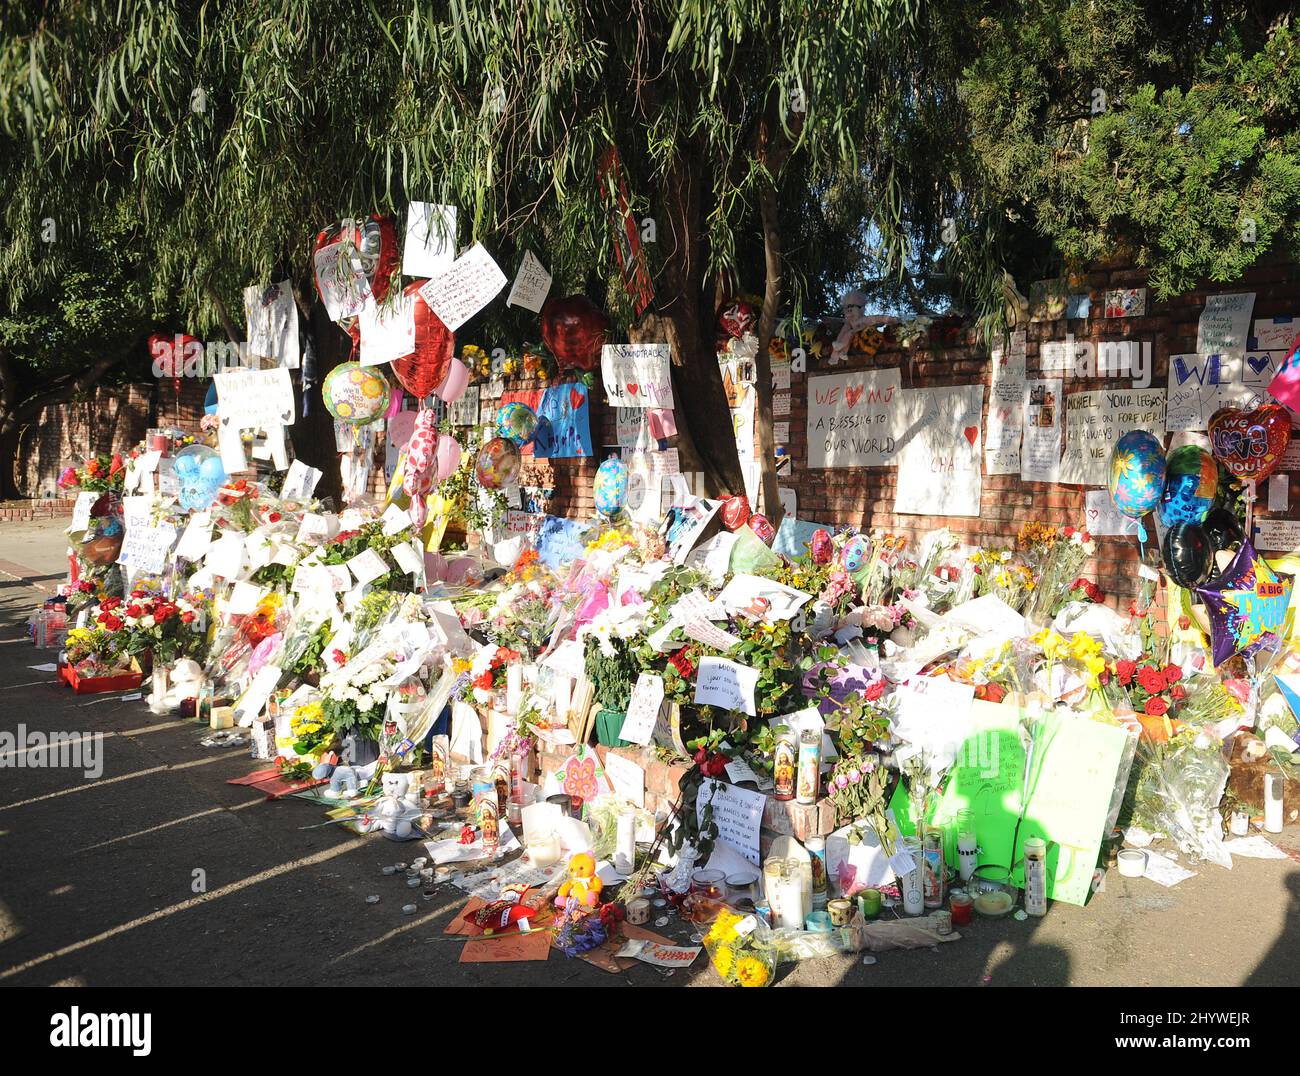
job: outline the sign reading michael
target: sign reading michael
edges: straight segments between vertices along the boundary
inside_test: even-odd
[[[807,467],[811,469],[826,468],[878,467],[894,465],[899,449],[899,405],[901,388],[897,368],[854,372],[808,378]]]

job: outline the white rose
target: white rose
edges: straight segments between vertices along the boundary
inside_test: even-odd
[[[357,709],[361,712],[367,712],[375,706],[375,700],[368,694],[361,694],[356,701]]]

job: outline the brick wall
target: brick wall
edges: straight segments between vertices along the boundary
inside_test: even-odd
[[[19,482],[28,497],[45,497],[56,491],[58,477],[63,467],[94,454],[119,451],[141,440],[152,423],[155,386],[151,384],[133,385],[121,387],[98,386],[80,399],[64,401],[45,408],[38,419],[25,430],[20,446]]]
[[[789,451],[794,470],[779,483],[798,492],[798,517],[832,525],[853,525],[866,530],[877,528],[918,538],[945,525],[964,541],[989,546],[1010,546],[1022,522],[1039,521],[1060,525],[1083,525],[1086,487],[1023,481],[1016,475],[983,475],[979,518],[903,515],[893,513],[898,468],[807,469],[807,377],[856,369],[898,368],[903,389],[990,383],[989,354],[973,331],[951,320],[935,323],[927,338],[908,348],[889,343],[870,359],[859,357],[835,367],[818,366],[792,376]],[[1151,344],[1153,365],[1151,388],[1166,387],[1169,355],[1195,351],[1198,320],[1207,295],[1239,291],[1255,291],[1253,318],[1300,314],[1300,268],[1293,263],[1267,262],[1237,281],[1205,287],[1160,303],[1148,292],[1145,317],[1101,318],[1103,292],[1110,287],[1146,287],[1145,273],[1131,268],[1100,269],[1086,275],[1092,301],[1090,318],[1033,322],[1028,326],[1026,378],[1065,378],[1065,393],[1131,385],[1131,379],[1101,378],[1080,379],[1058,372],[1042,372],[1039,353],[1042,342],[1063,340],[1068,331],[1079,341],[1145,340]],[[592,391],[594,460],[558,460],[534,466],[557,489],[552,513],[586,519],[593,515],[590,486],[598,462],[614,442],[614,412],[605,405],[598,374]],[[1137,547],[1134,538],[1100,537],[1097,555],[1083,571],[1102,585],[1112,603],[1125,607],[1137,590]],[[1300,518],[1300,475],[1292,475],[1292,509],[1286,513],[1268,513],[1263,489],[1256,516],[1287,515]],[[482,421],[490,421],[498,403],[483,400]],[[537,386],[511,381],[508,390]]]

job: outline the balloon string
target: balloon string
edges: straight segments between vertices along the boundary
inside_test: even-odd
[[[1248,541],[1253,541],[1253,530],[1252,525],[1253,515],[1253,511],[1256,495],[1256,486],[1253,480],[1245,483],[1246,504],[1245,521],[1245,534]]]

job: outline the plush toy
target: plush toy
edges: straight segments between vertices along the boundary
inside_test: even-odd
[[[603,883],[596,873],[596,860],[590,853],[578,853],[570,859],[568,867],[568,877],[559,888],[556,900],[557,907],[563,909],[569,906],[583,906],[594,909],[599,903]]]
[[[412,836],[412,819],[420,814],[419,804],[412,794],[409,775],[402,773],[385,773],[382,780],[384,794],[369,814],[370,822],[366,832],[382,832],[390,838],[403,840]]]
[[[203,678],[203,669],[192,659],[183,658],[176,661],[169,671],[166,691],[160,696],[153,692],[146,698],[152,712],[156,714],[169,713],[179,708],[183,700],[197,698]]]
[[[323,794],[329,798],[350,798],[357,795],[361,785],[367,783],[373,778],[378,766],[378,760],[367,765],[359,766],[346,765],[338,766],[329,774],[330,786]],[[328,776],[322,773],[321,777]]]
[[[465,921],[481,928],[485,936],[514,932],[524,928],[539,914],[539,909],[526,902],[525,898],[532,887],[517,885],[506,886],[499,898],[473,910],[466,910],[462,916]]]

